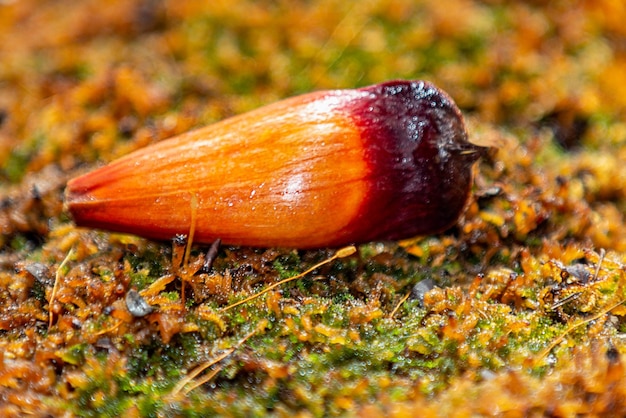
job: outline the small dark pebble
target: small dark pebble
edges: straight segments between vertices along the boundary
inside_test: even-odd
[[[153,309],[136,290],[132,289],[128,291],[125,299],[127,307],[131,314],[136,317],[142,317],[147,315],[154,311]]]
[[[611,363],[614,364],[618,362],[619,362],[620,356],[619,352],[614,346],[610,346],[606,353],[607,360]]]
[[[423,306],[424,299],[424,295],[435,287],[435,283],[433,279],[428,278],[421,281],[414,286],[411,291],[410,299],[419,301],[419,306]]]
[[[27,272],[31,274],[38,282],[48,285],[53,283],[50,277],[49,272],[48,266],[42,263],[34,262],[36,263],[27,264],[24,268]]]

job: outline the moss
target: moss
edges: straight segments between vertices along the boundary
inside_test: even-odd
[[[88,347],[86,343],[82,343],[70,347],[65,350],[61,356],[61,359],[65,362],[72,365],[81,365],[84,361],[85,356],[85,352]]]
[[[0,84],[0,284],[0,348],[4,357],[0,415],[140,416],[395,415],[453,416],[461,412],[476,416],[511,415],[625,415],[624,331],[626,194],[623,58],[620,47],[625,12],[610,1],[549,3],[400,0],[352,4],[320,0],[263,4],[245,0],[227,3],[115,1],[103,9],[92,0],[69,3],[24,1],[7,4],[0,31],[7,46]],[[446,89],[465,112],[470,138],[499,144],[477,166],[474,193],[460,222],[441,234],[395,243],[372,243],[360,246],[356,255],[340,259],[232,309],[228,307],[333,255],[333,250],[221,248],[210,272],[202,269],[206,248],[194,246],[187,266],[177,265],[171,244],[75,228],[63,208],[63,187],[69,178],[140,147],[296,93],[328,88],[355,87],[394,78],[425,78]],[[141,318],[131,315],[124,298],[134,288],[155,311]],[[563,280],[561,272],[572,265],[584,265],[593,280]],[[427,277],[437,285],[418,302],[409,296],[414,285]],[[202,364],[207,368],[179,390],[184,378]],[[47,267],[31,272],[24,267],[35,261]]]
[[[9,157],[3,162],[2,167],[2,174],[8,181],[16,183],[23,177],[26,172],[28,165],[30,157],[28,152],[21,150],[14,150]]]

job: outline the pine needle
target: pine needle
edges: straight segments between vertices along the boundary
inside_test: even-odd
[[[49,302],[49,328],[53,327],[52,326],[54,315],[52,309],[53,304],[57,294],[58,290],[59,283],[62,275],[62,271],[67,263],[74,254],[74,247],[68,253],[57,269],[55,276],[55,281]]]
[[[580,321],[574,324],[569,327],[547,347],[540,352],[535,361],[536,364],[542,359],[548,355],[553,349],[565,339],[565,337],[576,329],[583,325],[598,319],[624,303],[626,300],[621,300],[621,301],[603,310],[597,314],[589,318]]]
[[[402,297],[402,298],[396,306],[388,316],[390,319],[394,317],[396,313],[402,305],[410,296],[411,292],[408,292],[407,294]]]
[[[299,274],[282,280],[269,286],[260,292],[221,309],[220,312],[225,312],[235,307],[248,302],[259,297],[264,294],[275,288],[291,281],[293,281],[303,277],[316,269],[337,259],[347,257],[355,253],[357,249],[353,246],[349,246],[340,249],[331,257],[319,263]]]
[[[198,203],[197,194],[192,194],[190,203],[191,211],[191,221],[187,243],[185,250],[183,261],[183,270],[185,274],[186,272],[190,256],[192,246],[194,238],[197,221]],[[185,307],[185,278],[181,276],[181,300],[183,308]]]
[[[262,321],[255,329],[241,339],[238,343],[215,358],[204,363],[196,367],[175,386],[169,396],[175,396],[182,392],[186,395],[187,394],[196,388],[211,380],[222,368],[222,366],[218,366],[208,374],[195,382],[190,387],[185,390],[183,390],[188,384],[193,382],[194,379],[204,371],[228,357],[243,345],[244,343],[258,332],[267,326],[267,321]]]

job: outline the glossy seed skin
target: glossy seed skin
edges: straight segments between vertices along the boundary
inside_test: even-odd
[[[315,92],[283,100],[161,142],[137,151],[94,171],[69,181],[66,190],[66,204],[77,225],[135,234],[154,239],[167,240],[190,229],[194,204],[196,213],[195,241],[208,243],[220,238],[224,244],[264,247],[276,246],[302,248],[335,247],[378,240],[394,240],[440,232],[455,223],[465,207],[472,181],[472,166],[483,149],[468,142],[461,113],[449,97],[430,83],[419,81],[392,81],[359,89]]]

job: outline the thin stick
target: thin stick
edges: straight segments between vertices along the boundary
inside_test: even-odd
[[[561,342],[562,342],[567,335],[577,328],[581,326],[597,319],[608,313],[612,310],[624,303],[626,300],[621,300],[621,301],[613,305],[597,314],[592,317],[583,320],[571,326],[566,330],[538,355],[535,363],[542,359],[555,347]]]
[[[197,197],[194,193],[191,197],[190,205],[191,209],[191,223],[189,232],[187,245],[184,256],[183,261],[183,266],[186,267],[188,263],[190,257],[191,247],[193,243],[197,221],[198,202]]]
[[[61,271],[65,266],[74,253],[74,247],[68,253],[57,269],[55,275],[55,281],[51,295],[49,303],[49,328],[52,326],[54,313],[52,311],[52,306],[54,302],[58,290],[59,282],[61,278]]]
[[[196,194],[192,194],[190,203],[191,211],[191,223],[187,243],[185,250],[183,261],[183,271],[186,276],[191,249],[193,243],[197,221],[198,200]],[[185,278],[181,276],[181,300],[183,308],[185,307]]]
[[[183,394],[186,395],[198,387],[201,386],[209,381],[214,377],[223,369],[223,365],[218,365],[218,366],[205,376],[196,382],[190,387],[183,391]]]
[[[208,274],[210,273],[213,263],[217,256],[221,243],[221,239],[217,238],[212,244],[206,254],[206,257],[203,265],[200,270],[200,272]]]
[[[122,320],[118,320],[118,322],[113,326],[107,329],[102,330],[94,334],[95,335],[97,336],[106,334],[107,333],[115,330],[120,327],[120,326],[123,322]]]
[[[239,344],[234,347],[232,347],[217,357],[196,367],[175,386],[171,393],[174,395],[178,394],[181,390],[197,376],[201,373],[208,368],[224,359],[230,355],[238,348]],[[250,334],[243,339],[247,339],[252,334]]]
[[[258,297],[281,285],[300,278],[306,275],[314,270],[339,258],[343,258],[351,255],[356,252],[356,248],[353,246],[348,246],[339,250],[331,257],[319,263],[299,274],[282,280],[269,286],[260,292],[221,309],[220,312],[224,312],[245,303]]]
[[[390,319],[394,317],[396,313],[404,302],[408,299],[411,293],[412,292],[408,292],[407,294],[403,296],[403,297],[389,315],[389,317]]]
[[[551,306],[550,305],[550,310],[555,310],[555,309],[564,305],[570,301],[574,300],[581,296],[583,293],[582,291],[580,292],[574,293],[557,302]]]
[[[596,269],[595,269],[593,281],[597,280],[597,278],[599,274],[600,268],[605,256],[605,252],[606,253],[604,248],[603,248],[600,250],[599,259],[596,265]]]
[[[221,361],[232,354],[236,350],[242,346],[245,342],[259,331],[258,327],[244,337],[235,345],[217,357],[200,365],[193,370],[175,386],[171,393],[174,396],[178,394],[188,384],[197,376],[205,370]],[[184,394],[190,393],[190,391],[207,382],[217,374],[221,368],[221,366],[217,368],[207,376],[200,380],[201,383],[196,382],[193,386],[184,392]]]

